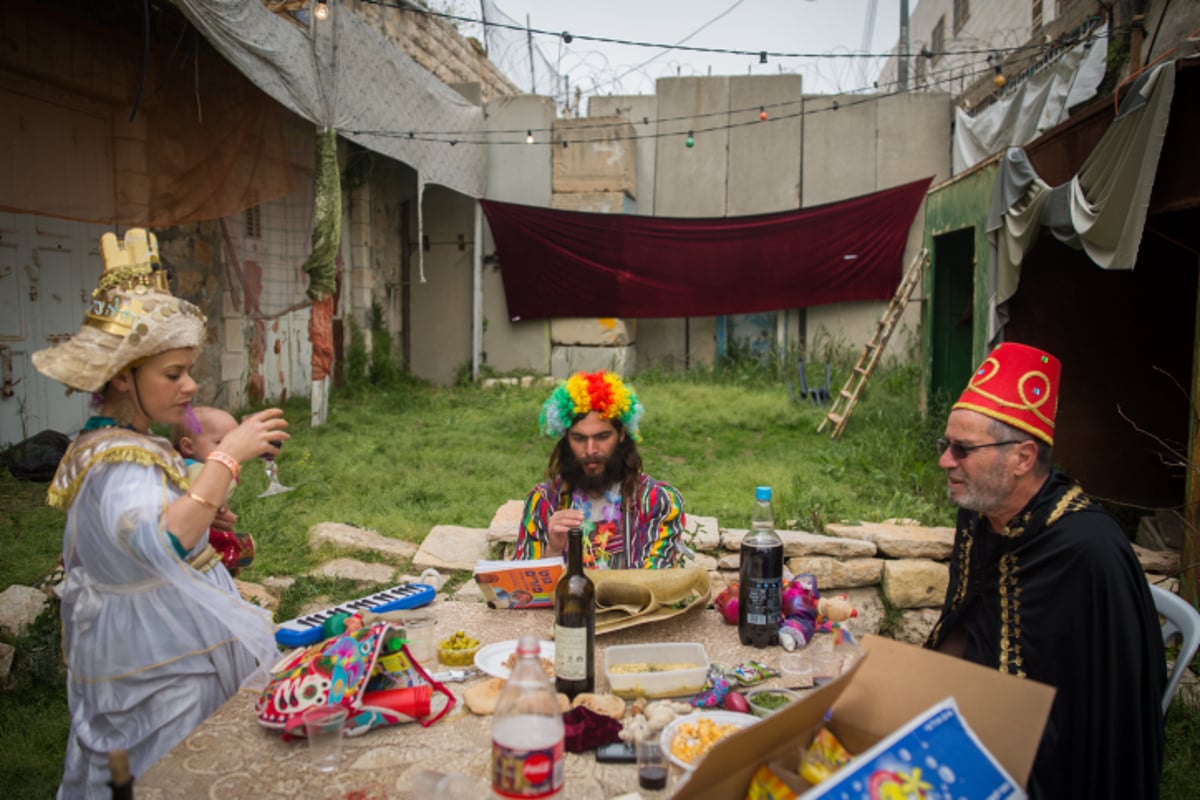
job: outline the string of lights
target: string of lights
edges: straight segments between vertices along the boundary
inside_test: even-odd
[[[656,130],[635,134],[638,140],[652,140],[684,137],[686,147],[693,147],[697,135],[797,119],[813,114],[830,113],[886,98],[911,93],[908,89],[867,95],[853,95],[854,99],[845,102],[835,99],[827,106],[803,109],[777,115],[770,115],[765,109],[796,105],[797,101],[788,101],[754,107],[655,120]],[[611,136],[562,136],[555,138],[535,137],[534,133],[552,133],[552,128],[527,128],[490,131],[455,132],[359,130],[346,130],[352,134],[406,139],[423,142],[457,145],[506,145],[567,147],[571,144],[585,144],[609,141]],[[753,112],[757,107],[759,114],[751,119],[709,126],[675,130],[657,130],[658,125],[668,122],[692,121],[713,116],[727,116],[742,113]],[[982,76],[993,71],[991,64],[972,71],[961,72],[929,83],[934,86],[947,82]],[[611,123],[602,123],[592,126],[580,126],[573,133],[591,129],[610,127]],[[642,124],[648,127],[651,121],[648,117],[643,117]],[[494,138],[499,135],[515,136],[511,139]]]
[[[924,47],[916,52],[900,53],[829,52],[823,53],[795,52],[709,47],[680,44],[657,43],[628,39],[553,31],[420,8],[403,4],[397,0],[361,0],[366,3],[444,19],[451,22],[466,23],[521,32],[533,35],[555,37],[568,45],[577,40],[588,42],[719,55],[736,55],[760,58],[760,63],[767,63],[770,58],[783,59],[827,59],[912,57],[919,56],[932,60],[944,56],[998,54],[1003,56],[1041,50],[1049,46],[1046,42],[1032,42],[1017,46],[935,51]],[[1101,38],[1108,35],[1103,32],[1091,38]]]

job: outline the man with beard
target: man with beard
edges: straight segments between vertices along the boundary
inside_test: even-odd
[[[1007,673],[1056,687],[1056,697],[1039,746],[1028,788],[1030,798],[1157,798],[1164,743],[1161,698],[1165,683],[1165,658],[1158,619],[1144,574],[1126,536],[1113,518],[1051,463],[1061,364],[1052,355],[1022,344],[1004,343],[993,351],[975,373],[949,415],[944,438],[938,440],[939,464],[947,473],[949,499],[959,507],[947,595],[941,614],[925,646]]]
[[[645,474],[637,447],[638,424],[644,410],[635,393],[614,373],[602,371],[593,373],[578,372],[559,384],[543,406],[540,420],[542,433],[559,439],[550,456],[545,482],[537,484],[526,498],[516,549],[517,559],[533,559],[565,554],[568,530],[577,526],[584,529],[584,566],[594,568],[659,568],[675,566],[682,553],[680,538],[685,522],[682,497],[676,489]]]

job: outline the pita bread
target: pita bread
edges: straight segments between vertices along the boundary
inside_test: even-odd
[[[471,686],[464,692],[463,699],[469,710],[474,714],[484,716],[490,715],[494,712],[498,698],[505,682],[502,678],[491,678]]]
[[[577,695],[572,703],[572,707],[584,706],[593,712],[619,720],[625,715],[626,703],[622,698],[612,694],[581,693]]]
[[[464,692],[463,699],[467,707],[472,713],[482,716],[493,715],[499,696],[506,682],[499,678],[491,678],[471,686]],[[557,693],[557,697],[560,713],[564,713],[571,708],[571,700],[564,693]]]

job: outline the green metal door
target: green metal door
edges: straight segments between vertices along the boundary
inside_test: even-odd
[[[957,396],[965,387],[972,369],[973,303],[975,229],[971,227],[933,237],[932,350],[931,397]]]

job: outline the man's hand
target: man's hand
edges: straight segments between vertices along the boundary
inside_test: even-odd
[[[555,554],[560,553],[566,548],[568,531],[572,528],[582,526],[584,522],[584,515],[582,511],[577,509],[563,509],[554,512],[549,519],[548,530],[548,552]]]
[[[212,528],[221,531],[233,532],[238,516],[231,511],[227,505],[222,505],[218,510],[211,525]]]

